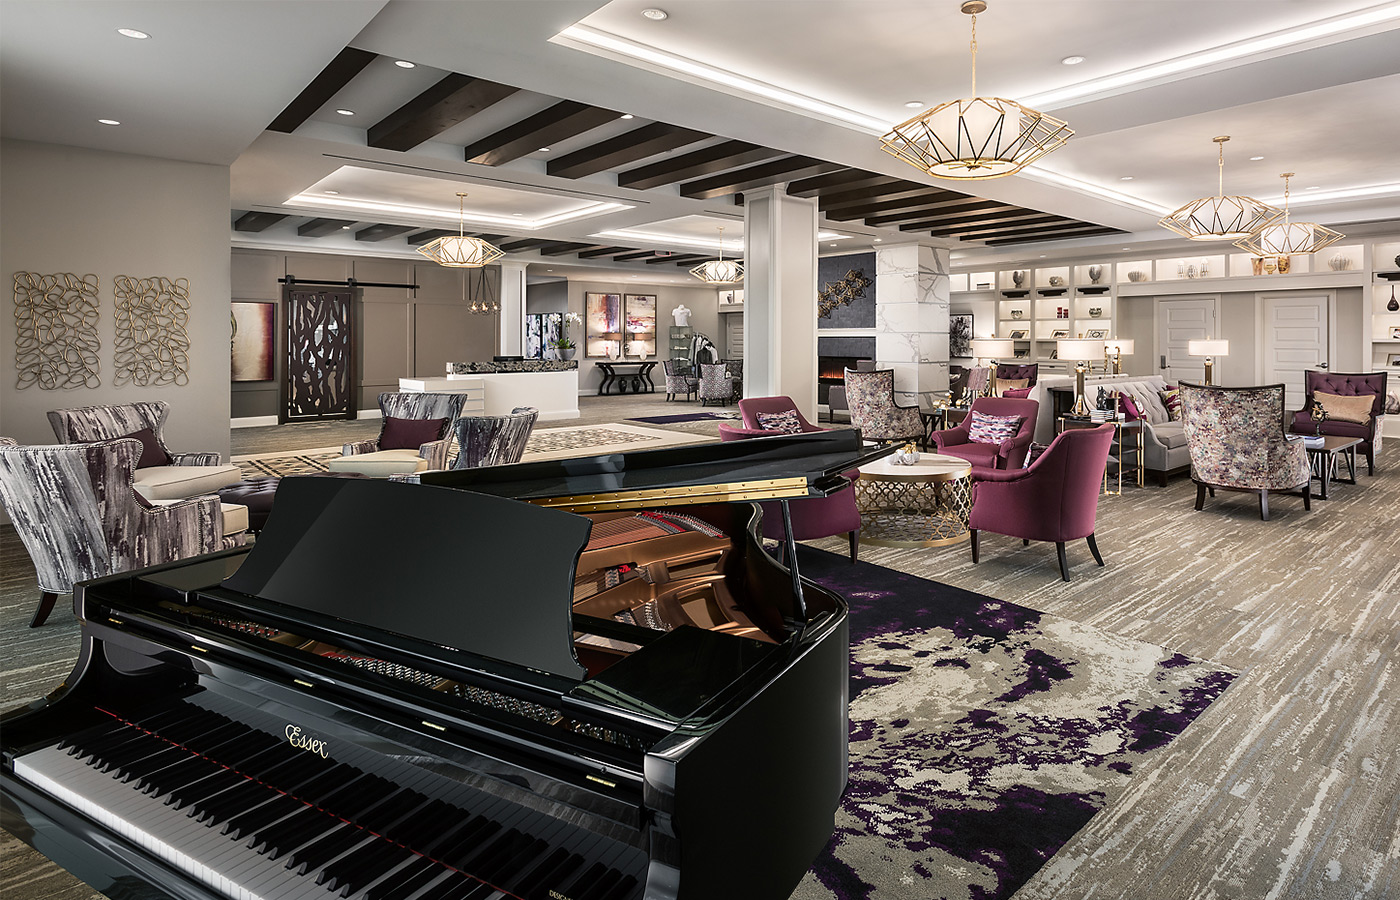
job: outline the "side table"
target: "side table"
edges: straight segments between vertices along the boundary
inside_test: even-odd
[[[1322,442],[1310,446],[1305,442],[1312,478],[1320,482],[1319,499],[1325,500],[1329,499],[1328,485],[1333,482],[1356,485],[1356,449],[1363,441],[1359,438],[1340,436],[1323,436]],[[1342,459],[1347,463],[1348,478],[1338,477],[1337,470]]]
[[[971,508],[970,463],[956,457],[924,453],[914,465],[894,465],[889,456],[861,467],[854,486],[856,503],[861,515],[860,540],[871,545],[906,548],[945,546],[965,541],[969,534],[968,524]]]
[[[1122,495],[1124,470],[1128,468],[1136,477],[1130,484],[1141,488],[1145,483],[1145,468],[1141,420],[1125,421],[1111,420],[1107,423],[1072,417],[1060,417],[1057,421],[1057,433],[1075,429],[1095,428],[1103,424],[1114,424],[1114,440],[1110,449],[1109,462],[1116,463],[1116,482],[1111,482],[1109,468],[1104,469],[1103,494],[1108,495]]]

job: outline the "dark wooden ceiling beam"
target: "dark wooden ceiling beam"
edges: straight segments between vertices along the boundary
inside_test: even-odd
[[[440,237],[458,233],[457,231],[446,229],[428,229],[423,231],[408,235],[406,239],[408,244],[412,246],[424,245]]]
[[[717,261],[719,258],[713,255],[701,256],[689,261],[682,261],[675,263],[679,266],[691,268],[698,264],[709,261]]]
[[[674,253],[668,256],[658,256],[654,258],[646,260],[646,264],[653,265],[671,263],[682,265],[690,264],[706,258],[704,254],[684,254]]]
[[[433,138],[505,98],[517,92],[518,88],[460,74],[451,73],[368,129],[367,142],[369,146],[384,149],[405,151]]]
[[[606,256],[611,256],[631,250],[632,248],[613,246],[608,247],[601,247],[595,250],[590,250],[580,251],[577,255],[582,259],[587,259],[598,258]]]
[[[784,156],[784,152],[736,140],[732,140],[620,173],[618,177],[618,187],[643,190],[719,173],[727,170]]]
[[[541,256],[560,256],[574,254],[587,250],[596,249],[601,249],[601,245],[596,245],[579,242],[553,242],[539,247]]]
[[[1125,232],[1121,229],[1104,226],[1095,226],[1087,225],[1082,229],[1052,233],[1031,234],[1024,236],[1005,237],[986,241],[986,246],[996,246],[1001,245],[1094,236],[1104,234],[1121,234]]]
[[[997,228],[985,228],[972,230],[958,234],[959,240],[979,240],[1033,234],[1046,234],[1104,227],[1090,223],[1073,220],[1055,222],[1023,225],[1010,225]]]
[[[498,245],[501,250],[508,253],[521,252],[541,247],[556,242],[548,239],[531,238],[533,239],[519,239],[504,243]]]
[[[299,226],[297,230],[298,235],[305,237],[318,238],[328,236],[339,232],[354,224],[354,220],[344,220],[324,218],[315,218]]]
[[[290,133],[313,115],[378,55],[371,52],[346,46],[268,126],[268,130],[285,133]]]
[[[355,233],[355,240],[365,242],[378,242],[402,235],[414,230],[418,226],[411,226],[387,224],[380,223],[372,225]]]
[[[683,183],[680,187],[680,196],[697,199],[711,199],[759,187],[763,187],[842,169],[843,165],[798,155],[793,155],[726,173]]]
[[[926,232],[934,236],[949,236],[976,233],[986,233],[996,230],[1009,230],[1027,227],[1048,227],[1067,223],[1080,224],[1076,221],[1049,214],[1029,212],[1019,217],[1008,219],[995,219],[983,222],[972,221],[951,223],[928,226],[905,225],[900,227],[902,231],[917,231]]]
[[[579,178],[620,167],[660,153],[671,151],[713,137],[707,133],[660,122],[653,122],[618,136],[578,150],[552,160],[546,165],[549,175],[571,178]]]
[[[983,200],[968,197],[958,201],[943,201],[883,214],[862,217],[866,224],[875,227],[894,225],[902,223],[944,220],[951,217],[975,217],[998,214],[1004,211],[1026,212],[1026,210],[997,201]]]
[[[467,162],[492,166],[504,164],[617,119],[621,113],[573,101],[562,101],[540,112],[479,140],[464,149],[464,157]]]
[[[829,192],[818,195],[818,205],[823,210],[839,210],[847,208],[868,205],[883,201],[913,198],[922,198],[928,201],[955,199],[967,196],[927,185],[922,185],[905,181],[897,181],[893,184],[872,186]]]
[[[618,254],[613,256],[614,261],[627,261],[639,259],[643,259],[655,256],[655,250],[649,250],[635,251]]]
[[[254,233],[259,232],[287,218],[287,214],[265,212],[249,211],[237,219],[234,224],[235,231]]]
[[[808,198],[829,193],[835,193],[871,187],[889,186],[904,180],[892,177],[852,168],[794,181],[788,185],[787,193],[792,196]]]
[[[819,210],[829,219],[839,221],[862,219],[874,215],[921,208],[928,209],[946,208],[951,209],[968,208],[977,203],[992,203],[978,198],[926,188],[920,191],[898,191],[864,200],[828,205],[824,197],[818,197]]]

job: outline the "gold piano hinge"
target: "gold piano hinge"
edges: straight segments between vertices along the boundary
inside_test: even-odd
[[[610,788],[616,788],[616,783],[602,778],[595,775],[589,774],[585,777],[591,781],[601,784]]]
[[[528,502],[546,507],[583,512],[694,504],[700,502],[727,502],[808,497],[808,482],[804,476],[744,482],[604,493],[533,499]]]
[[[123,625],[126,623],[122,620],[114,617],[108,616],[107,619],[110,622],[117,625]]]
[[[421,721],[423,725],[441,732],[445,732],[447,730],[446,727],[438,724],[426,721]]]
[[[294,683],[309,688],[313,688],[316,686],[312,683],[298,678],[294,678]]]
[[[208,653],[207,649],[196,645],[191,645],[191,650],[202,653]]]

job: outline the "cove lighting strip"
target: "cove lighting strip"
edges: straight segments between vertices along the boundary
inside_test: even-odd
[[[1351,200],[1400,194],[1400,183],[1384,184],[1360,187],[1313,191],[1300,191],[1293,189],[1288,198],[1292,208],[1318,202],[1341,200]],[[1284,201],[1283,194],[1265,201],[1281,205]]]
[[[467,210],[460,216],[457,211],[443,210],[364,200],[358,200],[314,194],[298,194],[288,199],[283,205],[297,207],[344,209],[416,218],[427,218],[455,223],[462,219],[467,222],[506,227],[513,231],[538,229],[618,210],[633,208],[631,204],[613,203],[596,203],[571,211],[535,219],[478,213]]]
[[[718,251],[722,246],[727,252],[743,246],[743,235],[733,235],[722,245],[720,239],[637,231],[628,229],[604,231],[588,236],[590,237],[620,239],[645,243],[667,244],[691,247],[704,250]],[[849,235],[826,232],[818,232],[817,239],[823,241],[850,239]]]
[[[884,119],[867,115],[803,94],[787,90],[632,41],[588,26],[575,24],[565,29],[549,40],[557,43],[582,45],[602,51],[609,55],[639,62],[684,76],[688,80],[728,89],[735,92],[768,101],[779,106],[803,110],[844,125],[852,126],[873,136],[880,136],[888,131],[891,123]]]
[[[1036,165],[1031,165],[1021,170],[1019,174],[1032,180],[1050,184],[1097,197],[1116,203],[1151,213],[1155,217],[1161,217],[1171,212],[1171,208],[1152,203],[1143,199],[1052,171]]]

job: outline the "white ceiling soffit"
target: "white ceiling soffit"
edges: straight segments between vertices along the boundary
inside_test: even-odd
[[[4,0],[0,33],[0,132],[7,138],[228,166],[384,6],[387,0],[265,0],[255,3],[221,0],[194,2],[109,2],[105,0]],[[117,34],[118,27],[145,31],[150,38],[138,41]],[[100,117],[119,121],[119,127],[99,124]]]

